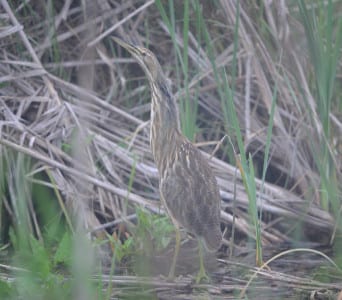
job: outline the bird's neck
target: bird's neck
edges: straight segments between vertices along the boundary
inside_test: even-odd
[[[172,158],[174,150],[172,150],[176,145],[181,135],[178,111],[176,102],[170,91],[170,87],[166,85],[164,82],[158,83],[151,88],[152,95],[151,96],[152,100],[151,107],[151,125],[150,140],[152,152],[159,171],[159,172],[163,172],[163,168],[167,164],[166,160]]]

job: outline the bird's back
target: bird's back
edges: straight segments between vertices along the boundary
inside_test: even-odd
[[[181,136],[178,140],[174,141],[175,145],[173,155],[169,155],[170,159],[166,165],[168,166],[163,170],[160,182],[160,188],[161,196],[171,217],[192,233],[202,239],[208,251],[216,251],[220,246],[222,237],[220,227],[220,203],[221,201],[217,184],[214,176],[207,160],[203,156],[198,149],[193,146],[188,140]]]

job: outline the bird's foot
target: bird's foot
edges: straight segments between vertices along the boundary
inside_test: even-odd
[[[167,277],[168,281],[170,281],[174,280],[175,276],[175,266],[176,265],[172,264],[171,268]]]
[[[210,278],[206,272],[204,268],[200,268],[200,269],[195,279],[197,285],[198,284],[201,282],[210,282]]]
[[[165,281],[168,282],[173,282],[175,280],[175,276],[170,276],[170,274],[168,275],[159,275],[160,279]]]

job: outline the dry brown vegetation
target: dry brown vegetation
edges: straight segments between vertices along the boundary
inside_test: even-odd
[[[182,108],[187,100],[193,112],[197,106],[195,141],[209,158],[218,143],[219,147],[210,161],[218,180],[222,198],[222,227],[224,235],[217,285],[209,286],[208,293],[222,295],[245,285],[245,281],[235,282],[228,276],[236,276],[235,265],[227,265],[230,249],[234,250],[233,260],[253,251],[246,240],[256,238],[248,210],[248,199],[240,174],[235,164],[232,147],[236,138],[231,125],[226,122],[222,105],[225,100],[219,90],[221,82],[217,76],[224,69],[231,84],[234,59],[234,33],[236,21],[236,1],[201,1],[202,16],[210,37],[210,45],[206,42],[197,26],[195,10],[190,8],[190,24],[188,32],[188,79],[181,71],[180,56],[184,54],[183,11],[182,1],[175,1],[175,29],[172,34],[153,1],[50,1],[51,8],[43,1],[31,1],[26,5],[20,1],[2,1],[0,43],[0,148],[2,159],[6,161],[6,195],[1,203],[7,222],[16,223],[17,182],[15,178],[21,163],[17,153],[22,153],[33,159],[25,175],[25,180],[51,187],[52,194],[59,194],[69,213],[82,222],[87,231],[99,233],[106,228],[109,233],[118,232],[120,224],[126,224],[125,231],[135,222],[135,204],[157,214],[164,214],[159,202],[158,175],[149,147],[149,87],[141,70],[131,57],[109,38],[114,34],[134,43],[146,46],[156,54],[165,73],[172,83],[173,91]],[[256,170],[257,204],[261,214],[262,244],[265,249],[271,248],[272,252],[266,254],[265,260],[295,242],[302,248],[328,245],[335,237],[335,218],[322,206],[321,179],[315,151],[326,138],[312,90],[313,67],[310,61],[304,28],[298,18],[298,8],[285,1],[241,1],[239,20],[234,102],[247,153],[251,153]],[[320,285],[296,273],[291,277],[291,267],[281,267],[277,270],[264,272],[261,281],[253,287],[256,291],[274,292],[267,280],[283,282],[283,288],[275,287],[285,295],[294,289],[312,290],[321,289]],[[341,182],[341,111],[332,111],[330,117],[334,133],[330,148],[336,170],[336,182]],[[262,183],[261,177],[269,118],[276,85],[277,95],[266,181]],[[26,191],[30,217],[26,224],[35,236],[41,237],[39,214],[35,211],[34,198]],[[162,281],[148,282],[157,290],[163,287],[165,292],[173,288],[185,292],[191,283],[185,280],[168,285]],[[134,277],[126,277],[125,283],[129,286],[139,281]],[[338,61],[337,79],[341,82],[341,61]],[[331,283],[330,288],[337,289],[338,285]],[[120,285],[121,276],[114,283]],[[232,226],[235,233],[231,242]],[[227,267],[231,273],[225,277]]]

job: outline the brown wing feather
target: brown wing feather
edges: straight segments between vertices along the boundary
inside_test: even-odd
[[[221,243],[220,218],[220,198],[216,180],[207,161],[195,147],[189,141],[183,141],[176,150],[177,154],[174,162],[170,162],[160,183],[160,192],[170,214],[175,219],[190,232],[204,239],[207,250],[217,250]]]

